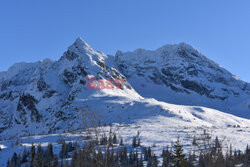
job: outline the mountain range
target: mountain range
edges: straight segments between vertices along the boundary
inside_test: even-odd
[[[129,124],[161,117],[170,124],[174,123],[179,126],[236,127],[250,127],[250,84],[242,80],[203,55],[196,49],[189,45],[184,43],[173,45],[165,45],[155,50],[138,49],[132,52],[123,52],[119,51],[113,56],[96,51],[79,37],[58,60],[54,61],[47,59],[32,63],[17,63],[10,67],[8,71],[0,72],[0,137],[6,137],[19,136],[31,134],[43,134],[74,131],[85,126],[86,121],[90,124],[90,119],[86,119],[86,113],[94,113],[102,123],[108,124],[113,123],[124,123]],[[122,89],[88,89],[88,77],[94,77],[98,80],[123,80]]]

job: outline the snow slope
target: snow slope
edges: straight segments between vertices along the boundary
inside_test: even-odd
[[[203,56],[197,51],[185,44],[164,46],[156,51],[147,51],[140,49],[134,52],[124,53],[118,52],[116,57],[108,56],[103,53],[94,51],[89,45],[79,37],[68,49],[58,61],[52,61],[48,59],[33,63],[21,63],[13,65],[8,71],[0,73],[0,134],[1,138],[6,138],[31,134],[40,134],[57,133],[65,131],[70,132],[85,126],[86,114],[95,113],[95,115],[101,123],[120,123],[134,125],[143,122],[148,122],[148,127],[155,120],[164,120],[164,126],[176,125],[175,128],[180,127],[198,127],[221,128],[234,127],[249,128],[250,120],[224,113],[226,112],[249,118],[249,107],[246,111],[244,106],[249,104],[249,84],[237,79],[231,74]],[[87,77],[94,77],[105,80],[112,78],[124,80],[123,89],[87,89]],[[185,69],[193,64],[193,76],[187,75]],[[224,110],[223,106],[226,100],[229,105],[228,110]],[[164,73],[169,74],[163,70],[170,70],[170,75],[162,77]],[[230,99],[236,99],[235,104],[230,102]],[[172,55],[177,51],[179,55]],[[192,52],[194,58],[190,58]],[[235,113],[234,108],[239,109]],[[202,107],[199,106],[207,106],[212,108]],[[211,108],[221,109],[221,111],[214,109]],[[172,75],[175,70],[176,75]],[[222,92],[222,88],[227,89]],[[92,123],[88,119],[87,123]],[[188,104],[193,106],[184,106]],[[203,83],[207,83],[205,87]],[[170,104],[166,102],[176,103]],[[169,62],[169,65],[164,63]]]
[[[233,150],[239,150],[244,151],[248,143],[249,145],[250,132],[250,128],[240,127],[229,127],[225,128],[221,127],[196,127],[193,123],[190,127],[189,124],[178,124],[183,121],[178,122],[163,116],[155,116],[150,118],[142,119],[141,120],[131,124],[112,124],[112,131],[116,132],[118,139],[122,137],[125,145],[131,145],[133,136],[137,136],[139,130],[139,137],[141,141],[141,146],[146,147],[151,146],[154,153],[158,156],[161,162],[161,157],[162,149],[166,149],[167,145],[170,149],[176,141],[178,137],[179,137],[186,153],[190,152],[190,151],[198,153],[200,149],[204,149],[203,145],[204,143],[204,130],[206,130],[206,134],[211,135],[213,141],[217,135],[223,142],[223,150],[228,151],[231,144]],[[54,153],[59,154],[61,147],[60,141],[64,140],[67,142],[76,142],[81,145],[86,141],[86,133],[82,132],[79,133],[76,132],[72,133],[67,133],[55,134],[21,137],[17,146],[16,143],[16,139],[8,140],[4,141],[0,141],[0,146],[2,149],[0,152],[0,166],[6,166],[7,160],[11,158],[14,152],[18,154],[23,152],[25,148],[29,150],[33,143],[36,147],[39,144],[45,149],[49,143],[53,144]],[[110,127],[101,127],[99,131],[103,131],[109,135]],[[192,145],[192,141],[194,136],[196,136],[198,146]]]
[[[121,72],[122,74],[126,76],[128,81],[138,93],[144,97],[155,98],[155,99],[175,104],[204,106],[216,109],[239,116],[247,118],[250,118],[250,84],[241,80],[214,62],[205,57],[198,50],[187,44],[181,43],[176,45],[167,45],[155,50],[138,49],[132,52],[127,52],[123,53],[120,51],[116,52],[115,60],[117,67]]]

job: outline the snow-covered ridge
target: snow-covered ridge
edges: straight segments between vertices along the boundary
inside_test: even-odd
[[[43,134],[74,130],[84,126],[83,119],[84,111],[96,112],[100,120],[106,123],[135,123],[141,120],[148,119],[158,115],[171,122],[175,122],[179,125],[187,124],[187,126],[220,126],[224,127],[231,126],[247,127],[250,123],[248,119],[239,118],[222,112],[231,113],[249,118],[250,99],[249,96],[249,84],[243,81],[235,79],[233,75],[210,60],[189,45],[183,43],[178,45],[166,45],[154,51],[139,49],[133,52],[117,52],[115,57],[96,51],[79,37],[68,49],[58,61],[52,61],[48,59],[33,63],[19,63],[10,67],[8,71],[0,73],[0,136],[5,137],[32,134]],[[124,79],[124,84],[123,89],[119,90],[107,89],[87,89],[87,77],[91,76],[100,79]],[[189,105],[196,105],[196,107],[192,107],[181,105],[173,105],[165,102]],[[221,109],[220,111],[207,108],[206,107]],[[193,99],[193,101],[186,101],[186,99]],[[223,106],[228,106],[227,111]],[[235,108],[238,112],[233,112]]]
[[[87,105],[82,99],[98,99],[102,97],[110,96],[133,99],[141,98],[126,81],[125,77],[114,68],[113,65],[105,62],[107,56],[103,53],[94,51],[91,47],[80,38],[78,38],[68,49],[59,60],[54,62],[47,59],[46,60],[33,63],[19,63],[14,65],[7,71],[1,73],[0,78],[0,133],[7,136],[27,134],[48,133],[55,132],[58,130],[79,128],[82,123],[80,118],[82,109]],[[97,78],[108,79],[121,79],[125,80],[123,90],[89,90],[86,88],[88,76],[93,76]]]
[[[249,118],[250,112],[249,100],[250,98],[250,84],[241,80],[214,62],[203,55],[196,49],[189,45],[184,43],[172,45],[166,45],[155,50],[138,49],[132,52],[127,52],[123,53],[120,51],[116,52],[115,61],[119,70],[126,76],[128,80],[135,89],[139,93],[143,96],[155,98],[155,99],[177,104],[194,105],[201,105],[218,109],[237,115],[247,117]],[[153,88],[154,92],[150,93]],[[238,105],[243,102],[240,107]]]

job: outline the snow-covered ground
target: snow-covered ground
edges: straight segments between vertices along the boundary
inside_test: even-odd
[[[154,153],[159,156],[162,152],[162,149],[167,147],[172,148],[171,147],[177,139],[179,137],[186,153],[190,151],[198,151],[200,149],[204,148],[204,129],[206,133],[212,136],[212,142],[217,135],[223,142],[224,151],[229,150],[230,143],[234,149],[243,151],[250,142],[250,127],[218,127],[198,126],[194,125],[190,126],[188,122],[186,123],[181,122],[177,121],[172,121],[169,118],[161,116],[153,116],[153,117],[146,119],[139,120],[135,123],[131,124],[113,124],[111,128],[113,132],[117,133],[118,140],[122,137],[125,145],[131,145],[133,137],[138,135],[139,131],[139,137],[141,141],[141,145],[146,147],[151,146]],[[61,148],[60,142],[63,138],[66,142],[78,142],[79,144],[83,143],[86,139],[86,134],[78,130],[78,132],[72,133],[66,133],[46,135],[42,135],[26,137],[21,137],[19,140],[18,145],[16,145],[16,139],[4,141],[0,141],[0,145],[2,149],[0,152],[0,166],[5,166],[8,158],[11,158],[14,152],[19,153],[23,153],[25,146],[28,150],[32,144],[36,145],[41,144],[45,149],[48,143],[52,143],[54,147],[54,152],[58,155]],[[100,136],[104,130],[108,136],[110,128],[110,126],[98,128],[101,130]],[[193,137],[196,136],[197,142],[199,146],[192,145]]]

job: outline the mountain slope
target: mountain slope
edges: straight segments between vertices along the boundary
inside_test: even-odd
[[[53,62],[47,59],[46,60],[34,63],[21,63],[13,65],[7,72],[2,72],[0,75],[0,85],[1,89],[0,100],[0,111],[1,115],[0,120],[0,133],[12,129],[13,133],[21,134],[38,133],[50,133],[63,128],[66,122],[67,128],[79,127],[81,119],[77,119],[80,113],[81,107],[85,107],[85,104],[78,105],[79,101],[78,99],[91,99],[91,96],[104,94],[106,96],[114,94],[114,90],[90,90],[86,91],[87,77],[94,76],[98,78],[125,78],[117,70],[107,65],[104,70],[104,66],[106,55],[102,53],[96,52],[87,44],[82,39],[78,38],[73,45],[69,47],[68,51],[57,61]],[[134,91],[125,80],[124,86],[125,90],[116,90],[117,96],[131,96],[135,98],[141,97]]]
[[[183,100],[182,95],[187,95],[187,97],[193,97],[193,92],[197,92],[197,97],[212,99],[220,102],[232,97],[239,99],[249,100],[249,84],[239,80],[234,79],[232,75],[223,69],[218,68],[218,66],[201,55],[195,55],[196,59],[186,58],[190,53],[186,51],[179,57],[174,55],[168,56],[162,54],[168,51],[175,52],[175,46],[165,46],[155,51],[136,50],[136,58],[132,52],[125,54],[118,52],[115,58],[112,56],[108,56],[103,53],[95,51],[79,37],[68,49],[58,61],[52,61],[48,59],[34,63],[21,63],[13,65],[8,71],[0,73],[0,136],[5,137],[32,134],[40,134],[55,133],[65,131],[72,131],[85,126],[86,114],[94,112],[100,121],[104,123],[123,123],[130,124],[147,119],[152,119],[156,116],[163,116],[170,122],[176,122],[177,126],[188,126],[225,127],[232,126],[249,127],[250,120],[241,118],[215,110],[204,107],[194,106],[175,105],[164,102],[173,97],[174,100]],[[106,81],[110,79],[118,79],[124,81],[122,89],[88,89],[88,77],[93,77]],[[202,83],[196,84],[190,81],[193,79],[206,81],[207,77],[201,75],[213,75],[214,70],[218,71],[220,76],[230,80],[224,84],[215,81],[213,85],[207,82],[209,87],[205,86],[201,87]],[[185,70],[190,64],[194,65],[194,69],[204,67],[211,68],[211,72],[202,71],[201,69],[193,73],[194,78],[188,77],[180,72],[173,76],[170,69],[178,67],[178,70]],[[167,94],[160,96],[154,92],[168,90],[168,86],[172,88],[174,96]],[[144,98],[144,91],[150,92],[149,96],[154,98]],[[229,91],[226,93],[221,93],[219,85]],[[206,90],[214,85],[214,91]],[[163,75],[169,74],[165,70],[170,70],[169,77]],[[197,101],[198,105],[204,105]],[[167,62],[171,63],[169,65],[165,64]],[[182,83],[185,78],[184,86]],[[139,93],[135,91],[134,86]],[[87,123],[91,123],[89,119]],[[145,84],[148,86],[141,86]]]
[[[166,102],[185,105],[199,105],[213,108],[242,117],[250,118],[250,84],[239,79],[235,76],[204,56],[198,51],[191,46],[184,43],[181,43],[177,45],[166,45],[154,51],[150,50],[138,49],[132,52],[127,52],[123,53],[120,51],[116,52],[115,60],[118,69],[126,76],[128,81],[135,89],[138,93],[145,97],[149,97]]]

